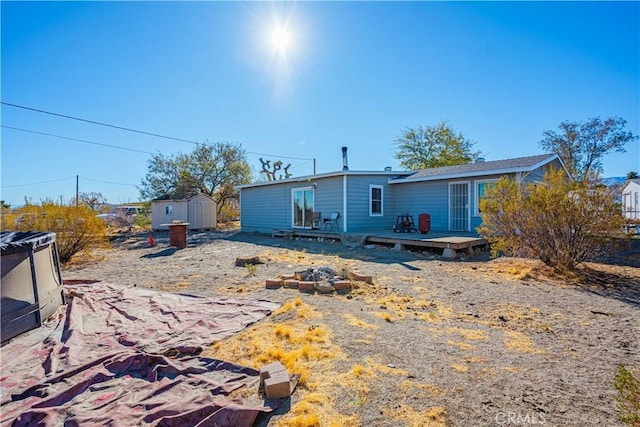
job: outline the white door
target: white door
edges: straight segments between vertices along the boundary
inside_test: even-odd
[[[449,183],[449,231],[470,231],[470,209],[469,186],[469,182],[462,182],[458,183]]]
[[[292,189],[292,228],[304,228],[311,229],[313,224],[314,198],[314,192],[312,187],[305,187],[305,188]]]

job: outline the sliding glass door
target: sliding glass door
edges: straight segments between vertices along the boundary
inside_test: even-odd
[[[292,228],[312,228],[314,205],[314,192],[312,187],[296,188],[292,190]]]

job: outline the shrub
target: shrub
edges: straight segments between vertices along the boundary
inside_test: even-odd
[[[60,261],[65,264],[77,253],[83,250],[88,250],[107,245],[106,227],[103,221],[96,217],[95,212],[87,206],[64,206],[55,204],[51,202],[44,202],[40,205],[29,204],[17,211],[20,215],[19,220],[7,225],[8,229],[19,231],[44,231],[56,233],[56,239]]]
[[[570,181],[562,170],[552,170],[547,172],[542,183],[519,184],[513,180],[504,178],[487,190],[485,196],[480,202],[481,215],[483,221],[477,232],[491,243],[493,253],[505,253],[510,255],[532,257],[538,258],[548,265],[558,270],[567,270],[612,248],[616,243],[615,235],[619,234],[624,221],[612,191],[603,186],[584,181],[580,183]]]
[[[632,368],[628,369],[623,366],[619,366],[618,371],[614,379],[613,384],[618,393],[615,397],[619,412],[619,417],[621,421],[630,426],[640,426],[640,380],[637,376],[636,370]]]

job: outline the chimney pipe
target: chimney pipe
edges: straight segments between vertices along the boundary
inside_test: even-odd
[[[347,147],[342,147],[343,166],[343,171],[347,171],[349,170],[347,156]]]

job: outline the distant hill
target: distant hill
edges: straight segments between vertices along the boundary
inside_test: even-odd
[[[622,185],[626,182],[626,177],[622,176],[623,177],[612,177],[602,178],[603,183],[608,187],[611,187],[617,185],[617,184]]]

